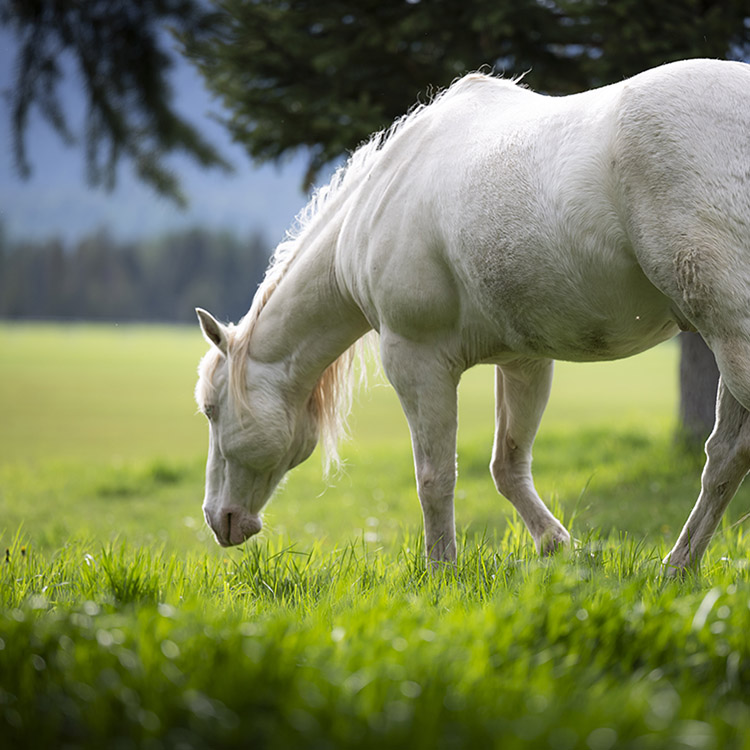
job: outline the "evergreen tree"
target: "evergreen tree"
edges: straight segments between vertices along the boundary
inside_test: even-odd
[[[211,89],[220,96],[230,115],[224,120],[233,136],[259,162],[277,160],[302,148],[310,153],[306,187],[315,179],[320,167],[345,153],[407,111],[416,102],[466,72],[484,67],[513,77],[526,73],[525,82],[536,90],[554,94],[569,93],[613,82],[664,62],[691,57],[741,58],[750,54],[750,13],[745,0],[536,0],[363,0],[353,3],[342,0],[217,0],[220,13],[216,33],[200,36],[186,32],[180,36],[186,54],[198,65]]]
[[[169,29],[201,39],[215,28],[216,16],[199,0],[23,0],[0,0],[0,24],[10,28],[18,44],[15,85],[9,96],[16,164],[21,175],[28,175],[31,170],[25,140],[29,116],[33,106],[67,143],[74,143],[77,137],[70,129],[58,92],[67,59],[73,62],[87,97],[85,149],[89,182],[94,185],[114,186],[117,163],[124,157],[131,162],[139,177],[158,191],[184,204],[178,181],[165,164],[164,156],[177,151],[185,152],[204,166],[228,166],[217,152],[192,125],[175,111],[168,76],[174,61],[169,49]]]
[[[231,115],[225,122],[233,136],[258,161],[275,160],[302,147],[311,156],[304,186],[309,187],[322,166],[354,148],[374,132],[385,127],[432,90],[446,86],[457,76],[485,65],[516,74],[532,69],[548,90],[567,91],[585,86],[579,65],[561,50],[571,37],[560,11],[551,4],[529,0],[502,3],[495,0],[433,0],[421,3],[405,0],[362,0],[356,3],[334,0],[218,0],[222,12],[220,34],[198,38],[188,33],[182,36],[187,54],[199,65],[211,89],[220,96]]]

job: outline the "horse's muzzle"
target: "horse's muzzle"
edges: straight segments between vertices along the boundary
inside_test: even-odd
[[[209,509],[204,507],[204,515],[208,525],[212,530],[220,546],[227,547],[238,545],[261,531],[262,527],[262,522],[259,516],[251,513],[240,506],[230,506],[225,508]]]

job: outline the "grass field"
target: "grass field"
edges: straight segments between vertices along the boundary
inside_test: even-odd
[[[194,328],[0,325],[0,533],[6,557],[0,576],[0,741],[1,747],[329,747],[668,748],[750,748],[750,585],[746,534],[747,490],[738,495],[699,575],[678,582],[661,579],[659,560],[673,542],[697,494],[701,461],[677,450],[672,441],[676,403],[676,347],[669,344],[625,362],[590,365],[560,364],[535,454],[536,485],[580,540],[575,549],[552,560],[537,560],[527,534],[493,487],[487,470],[492,436],[492,370],[480,367],[466,374],[461,387],[457,514],[462,554],[458,569],[437,577],[425,573],[407,429],[393,393],[376,374],[356,403],[344,474],[326,485],[315,457],[295,471],[268,509],[262,538],[236,550],[220,551],[204,527],[201,510],[206,429],[192,402],[195,368],[206,346]]]
[[[196,328],[60,326],[0,326],[0,412],[4,415],[0,441],[0,530],[6,543],[21,523],[37,548],[58,546],[72,535],[90,535],[102,542],[117,533],[135,543],[157,539],[176,549],[208,549],[200,507],[207,436],[205,424],[191,400],[197,362],[206,347]],[[628,361],[592,365],[560,364],[536,452],[536,477],[542,494],[571,508],[586,489],[577,510],[583,526],[623,528],[644,535],[663,529],[668,534],[681,524],[698,488],[698,468],[681,466],[682,458],[670,452],[675,409],[675,347],[669,345]],[[315,456],[292,475],[283,494],[268,507],[267,518],[273,532],[288,535],[304,546],[324,538],[333,545],[359,538],[377,519],[379,536],[418,527],[422,521],[414,492],[408,431],[393,390],[376,374],[359,398],[351,422],[353,439],[344,446],[347,469],[328,486],[321,479],[320,462]],[[460,393],[458,524],[482,531],[501,527],[510,507],[496,496],[487,471],[493,432],[493,370],[486,366],[466,373]],[[647,515],[625,513],[634,495],[657,495],[663,507],[641,502]]]

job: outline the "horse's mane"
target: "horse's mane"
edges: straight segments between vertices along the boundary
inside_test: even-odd
[[[390,141],[418,118],[423,111],[460,86],[462,82],[490,78],[481,74],[472,74],[456,81],[450,88],[435,95],[426,103],[418,103],[386,129],[375,134],[352,153],[347,162],[336,171],[328,184],[316,191],[309,202],[297,216],[293,226],[272,254],[267,271],[258,288],[248,312],[237,325],[229,327],[230,390],[235,401],[242,408],[247,409],[245,380],[248,355],[253,332],[258,319],[269,300],[299,256],[304,252],[328,217],[341,206],[361,182]],[[351,406],[353,387],[353,364],[358,354],[363,353],[363,347],[358,342],[339,357],[325,370],[311,394],[310,405],[317,419],[326,468],[339,463],[337,447],[340,438],[346,431],[346,422]],[[206,363],[206,375],[212,370],[210,363]]]

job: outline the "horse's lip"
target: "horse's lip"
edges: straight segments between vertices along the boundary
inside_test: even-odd
[[[227,513],[227,534],[230,545],[238,545],[260,532],[262,525],[260,518],[256,515],[244,511],[240,514],[234,513]]]
[[[253,513],[240,506],[235,505],[230,507],[211,510],[204,508],[204,514],[207,524],[213,532],[218,543],[223,547],[237,546],[261,531],[262,527],[262,521],[259,515]]]

